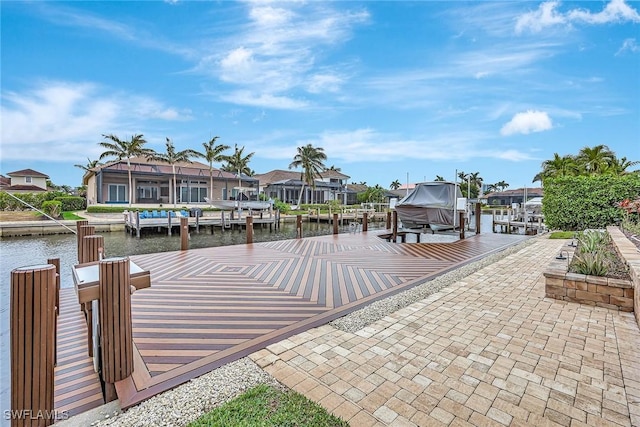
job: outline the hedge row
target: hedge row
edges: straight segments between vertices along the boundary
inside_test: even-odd
[[[15,196],[38,209],[43,209],[43,202],[54,200],[61,202],[61,207],[62,211],[74,211],[83,210],[86,205],[86,199],[82,197],[70,196],[63,192],[57,191],[49,191],[47,192],[25,193],[17,193]],[[0,210],[7,211],[13,211],[30,210],[31,208],[12,197],[7,192],[3,191],[0,194]]]
[[[614,204],[628,198],[633,199],[640,196],[640,174],[631,174],[621,176],[604,175],[598,176],[586,176],[550,178],[544,180],[544,200],[542,209],[545,219],[545,223],[550,229],[568,230],[583,230],[591,228],[601,228],[621,222],[623,218],[623,211]]]

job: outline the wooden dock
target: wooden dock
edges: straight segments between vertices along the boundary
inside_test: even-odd
[[[319,237],[133,256],[132,260],[142,268],[151,271],[151,287],[136,291],[132,296],[134,356],[134,372],[132,376],[115,384],[122,408],[126,408],[285,338],[341,317],[374,301],[426,282],[443,273],[501,250],[527,238],[521,235],[485,234],[449,243],[389,243],[377,237],[381,230]],[[77,337],[77,348],[69,352],[86,355],[86,337]],[[77,329],[82,329],[83,322],[78,309]],[[69,399],[65,407],[83,408]],[[83,369],[82,373],[90,379],[97,376]],[[66,318],[61,317],[61,328],[68,328]],[[87,385],[87,393],[93,397],[93,388]],[[77,363],[84,367],[85,359],[79,358]]]
[[[503,232],[508,234],[515,233],[520,233],[522,230],[522,234],[529,235],[536,234],[546,229],[543,215],[539,214],[538,215],[528,214],[524,211],[515,209],[508,209],[504,210],[493,210],[492,215],[492,232],[497,233],[496,226]]]

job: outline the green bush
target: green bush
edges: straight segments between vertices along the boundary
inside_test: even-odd
[[[634,174],[620,176],[607,175],[595,176],[584,176],[553,178],[544,179],[544,195],[543,212],[546,224],[550,229],[571,230],[583,230],[589,228],[604,228],[609,225],[620,223],[623,218],[622,212],[615,204],[621,200],[629,198],[633,199],[640,195],[640,175]]]
[[[69,196],[57,196],[54,200],[62,202],[62,211],[68,212],[69,211],[76,211],[83,210],[86,205],[86,201],[83,197]]]
[[[49,192],[25,193],[15,193],[14,195],[21,200],[38,209],[42,209],[43,202],[53,200],[57,197],[64,196],[65,192],[55,191],[47,191]],[[31,208],[12,197],[6,192],[2,191],[0,194],[0,210],[7,211],[16,211],[29,210]]]
[[[62,202],[54,200],[49,200],[43,202],[41,207],[42,211],[48,215],[53,218],[58,218],[62,211]]]

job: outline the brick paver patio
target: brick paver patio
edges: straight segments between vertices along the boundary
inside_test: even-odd
[[[632,314],[553,300],[545,298],[542,272],[566,242],[539,238],[534,243],[431,296],[396,312],[354,334],[341,331],[327,325],[294,336],[253,354],[251,358],[282,383],[312,399],[354,426],[388,425],[399,426],[503,426],[640,426],[640,332]]]

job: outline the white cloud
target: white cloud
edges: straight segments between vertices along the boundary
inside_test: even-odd
[[[615,55],[617,56],[625,52],[630,52],[634,53],[640,51],[640,47],[637,42],[635,38],[627,38],[629,39],[625,39],[622,45]]]
[[[504,136],[506,136],[518,133],[523,134],[528,134],[534,132],[539,132],[549,130],[553,127],[552,121],[546,112],[530,110],[524,112],[515,114],[511,120],[502,127],[500,133]]]
[[[120,132],[133,133],[130,129],[139,126],[141,121],[157,119],[164,120],[183,120],[190,117],[149,97],[120,93],[107,95],[102,87],[89,83],[49,81],[40,83],[26,92],[3,92],[1,112],[2,120],[1,138],[3,159],[36,159],[45,157],[53,161],[68,161],[72,159],[82,159],[97,154],[99,150],[97,145],[102,133]]]
[[[602,11],[596,13],[583,9],[572,9],[565,13],[558,11],[560,4],[558,1],[548,1],[541,4],[537,10],[525,13],[517,18],[515,29],[517,34],[528,30],[535,33],[540,33],[544,28],[560,25],[569,25],[573,23],[583,23],[596,25],[603,24],[621,22],[640,22],[640,14],[623,0],[611,0]]]
[[[277,109],[296,109],[308,107],[308,102],[293,99],[285,96],[281,96],[264,93],[257,93],[249,91],[236,91],[222,96],[221,99],[227,102],[243,105]]]
[[[249,22],[220,46],[216,45],[216,53],[203,57],[196,69],[214,75],[226,83],[235,86],[235,91],[222,97],[230,102],[238,100],[244,104],[271,107],[262,103],[261,99],[289,99],[292,91],[303,90],[314,94],[339,91],[344,78],[338,71],[321,71],[323,58],[328,47],[346,42],[351,36],[353,27],[368,22],[369,13],[361,10],[353,11],[335,10],[325,3],[283,3],[277,5],[251,2],[247,4]],[[273,108],[298,108],[304,105],[300,102],[290,103],[280,102]],[[251,93],[250,102],[238,93],[244,94]]]

